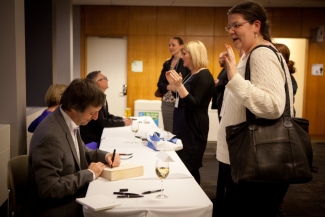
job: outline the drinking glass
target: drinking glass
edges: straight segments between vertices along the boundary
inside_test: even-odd
[[[126,118],[130,118],[131,114],[131,108],[125,108],[125,116]]]
[[[160,199],[164,199],[169,197],[163,193],[164,191],[163,184],[163,180],[168,176],[169,172],[169,162],[167,161],[162,161],[161,159],[157,159],[156,164],[155,170],[158,177],[161,181],[161,192],[160,194],[156,196],[156,198]]]
[[[136,120],[132,120],[131,127],[131,129],[134,134],[134,142],[133,140],[132,144],[137,144],[136,139],[135,141],[136,135],[137,131],[138,133],[139,127],[139,122]]]

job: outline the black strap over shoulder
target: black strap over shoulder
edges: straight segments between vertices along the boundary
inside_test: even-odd
[[[282,116],[285,117],[291,117],[290,110],[290,105],[289,90],[287,81],[287,77],[284,65],[282,58],[280,58],[278,54],[279,52],[273,47],[269,45],[258,45],[251,51],[249,56],[248,57],[245,70],[245,80],[250,80],[250,59],[252,52],[258,48],[263,47],[269,48],[270,49],[274,52],[278,59],[281,64],[282,69],[285,76],[285,83],[286,101],[285,108],[284,112]],[[251,120],[255,120],[255,116],[250,110],[246,108],[246,117],[247,121],[251,123],[253,121]]]

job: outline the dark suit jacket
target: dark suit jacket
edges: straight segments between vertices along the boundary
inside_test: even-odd
[[[220,114],[222,106],[223,99],[225,88],[228,82],[227,71],[224,67],[221,72],[219,74],[217,78],[219,79],[218,85],[214,88],[214,93],[212,99],[212,104],[211,108],[214,109],[218,109],[219,122],[220,120]]]
[[[93,180],[93,173],[87,169],[90,162],[101,162],[106,163],[105,158],[106,152],[99,150],[91,150],[85,147],[78,132],[77,137],[79,146],[80,158],[80,163],[78,162],[75,148],[71,134],[67,125],[58,107],[54,112],[47,116],[36,129],[31,140],[29,157],[28,198],[28,214],[32,216],[83,216],[82,210],[82,206],[76,202],[76,198],[85,196],[89,182]]]
[[[122,117],[115,116],[109,113],[108,108],[107,102],[106,101],[106,106],[103,106],[100,110],[98,114],[98,119],[96,120],[91,120],[88,124],[84,126],[80,126],[80,130],[81,136],[82,139],[85,144],[92,142],[96,142],[100,144],[101,137],[103,129],[106,127],[120,127],[125,126],[125,124]]]

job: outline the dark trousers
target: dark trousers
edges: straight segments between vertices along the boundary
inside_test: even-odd
[[[265,183],[267,182],[250,183],[234,184],[231,178],[231,174],[230,165],[219,162],[219,170],[217,188],[217,192],[216,199],[214,203],[213,216],[248,216],[253,217],[257,216],[270,217],[275,217],[290,184],[284,183]]]

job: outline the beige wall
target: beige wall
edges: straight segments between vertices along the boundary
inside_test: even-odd
[[[307,45],[308,47],[307,40],[308,39],[286,38],[274,38],[272,42],[286,44],[290,51],[290,60],[294,61],[295,62],[294,67],[296,67],[296,71],[293,75],[298,85],[297,93],[296,93],[294,105],[296,112],[296,117],[302,117],[303,111],[303,99],[305,75],[306,59]]]

